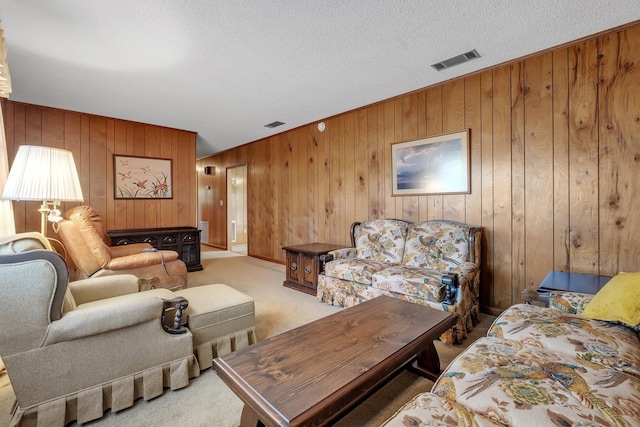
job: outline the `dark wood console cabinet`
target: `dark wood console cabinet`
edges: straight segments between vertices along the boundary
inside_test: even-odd
[[[286,251],[286,279],[282,285],[316,296],[318,277],[323,271],[323,265],[320,261],[320,256],[327,253],[332,250],[345,247],[342,245],[337,245],[322,243],[313,243],[301,245],[284,247],[282,249]]]
[[[204,270],[201,264],[200,231],[195,227],[171,227],[167,228],[134,229],[122,230],[111,230],[106,233],[111,239],[111,246],[118,246],[136,243],[148,243],[160,250],[175,250],[179,255],[179,257],[186,265],[188,272]]]

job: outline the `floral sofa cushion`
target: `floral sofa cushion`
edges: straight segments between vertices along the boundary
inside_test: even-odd
[[[631,329],[613,323],[583,318],[552,309],[523,304],[517,304],[506,310],[494,323],[486,334],[491,337],[502,337],[517,341],[534,348],[550,349],[557,353],[562,353],[574,357],[583,364],[596,365],[633,375],[640,380],[640,341],[637,334]]]
[[[457,357],[437,380],[430,392],[422,393],[406,404],[383,425],[388,426],[430,426],[483,425],[522,426],[536,425],[564,426],[640,426],[640,338],[631,328],[611,322],[595,321],[567,313],[567,306],[581,307],[582,295],[567,295],[563,311],[538,306],[519,304],[507,309],[496,319],[487,336],[476,341]]]
[[[429,221],[418,224],[413,224],[409,227],[402,264],[409,267],[426,267],[447,270],[469,261],[468,245],[469,227],[459,224],[435,221]]]
[[[373,278],[372,279],[373,274],[385,269],[387,265],[379,261],[355,258],[349,258],[345,259],[338,259],[326,264],[324,273],[326,276],[367,285],[371,285]]]
[[[445,373],[435,382],[432,392],[446,401],[454,411],[474,413],[499,425],[574,425],[580,421],[585,425],[639,425],[640,413],[640,379],[602,366],[584,361],[561,352],[526,345],[517,341],[492,337],[486,337],[478,340],[452,362]]]
[[[403,295],[414,296],[435,302],[440,302],[444,300],[446,287],[441,281],[445,273],[450,272],[457,273],[460,281],[460,287],[469,286],[473,286],[478,272],[478,265],[471,263],[465,263],[447,271],[427,268],[412,268],[404,266],[399,266],[389,267],[372,273],[372,281],[371,285],[373,288],[380,289]]]
[[[432,393],[423,393],[416,396],[391,418],[384,423],[382,427],[405,427],[412,426],[421,427],[434,426],[432,427],[483,426],[487,425],[494,426],[496,424],[491,423],[481,415],[463,407],[459,407],[449,400],[440,398],[439,396]]]
[[[402,221],[387,219],[381,219],[361,223],[359,232],[355,239],[356,254],[357,258],[377,261],[395,265],[400,264],[404,255],[408,224]]]
[[[410,268],[399,266],[385,268],[384,270],[373,273],[373,279],[372,286],[378,289],[382,289],[405,295],[415,296],[429,300],[438,302],[444,299],[446,287],[442,282],[443,271],[421,268]]]

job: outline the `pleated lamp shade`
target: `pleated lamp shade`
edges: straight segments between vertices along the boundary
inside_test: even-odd
[[[71,201],[80,202],[84,200],[72,152],[67,150],[49,147],[23,145],[19,148],[9,173],[1,199],[28,201],[32,200],[43,201]]]

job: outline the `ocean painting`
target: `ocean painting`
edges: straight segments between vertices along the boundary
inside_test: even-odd
[[[438,194],[469,193],[469,164],[467,131],[399,144],[392,145],[394,181],[393,195],[424,194]]]

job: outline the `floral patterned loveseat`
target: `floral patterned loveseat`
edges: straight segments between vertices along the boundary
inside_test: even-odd
[[[510,307],[496,319],[486,337],[479,339],[456,358],[436,381],[431,391],[419,395],[406,404],[385,423],[385,427],[400,426],[476,426],[640,426],[640,344],[638,329],[613,322],[589,319],[579,315],[593,295],[562,292],[551,292],[550,307],[522,304]]]
[[[432,220],[416,224],[396,219],[381,219],[354,223],[351,227],[351,242],[353,247],[331,251],[324,258],[324,273],[319,276],[316,299],[330,304],[349,307],[381,295],[386,295],[458,314],[458,324],[441,336],[441,341],[448,343],[460,343],[477,322],[479,306],[480,256],[481,229],[457,222],[442,220]]]

